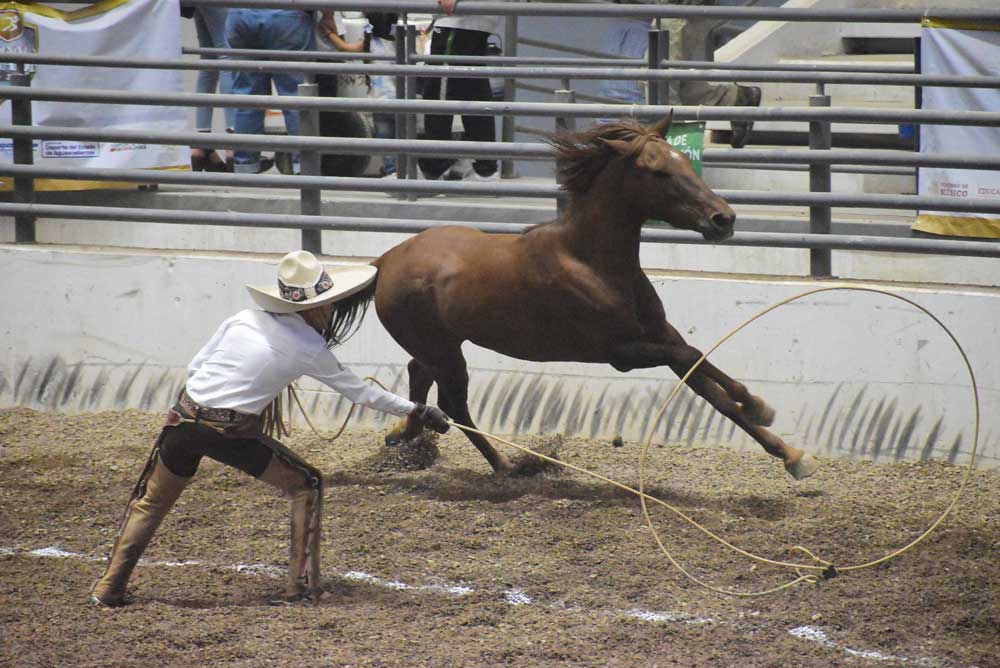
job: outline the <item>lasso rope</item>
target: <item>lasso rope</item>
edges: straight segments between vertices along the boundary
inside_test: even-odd
[[[905,297],[881,289],[853,286],[832,286],[809,290],[789,297],[759,312],[726,334],[704,353],[679,381],[663,403],[650,429],[640,456],[639,489],[634,488],[592,471],[548,456],[495,435],[449,420],[449,424],[466,432],[476,433],[543,460],[595,478],[639,497],[645,521],[659,549],[682,574],[697,585],[720,594],[742,597],[754,597],[778,592],[803,582],[814,583],[834,577],[841,573],[873,567],[889,561],[907,552],[925,539],[939,527],[957,505],[971,478],[979,445],[980,415],[978,388],[971,364],[963,348],[949,328],[928,309]],[[855,565],[837,566],[801,546],[793,546],[790,550],[802,552],[812,559],[814,563],[800,563],[769,559],[738,547],[700,524],[681,510],[645,492],[646,480],[646,460],[653,436],[668,407],[692,375],[710,354],[747,326],[771,312],[794,301],[816,294],[835,290],[866,292],[883,295],[908,303],[931,318],[949,337],[960,354],[968,372],[973,395],[974,413],[974,429],[971,453],[961,483],[950,503],[935,521],[917,537],[905,545],[877,559]],[[652,522],[647,501],[663,506],[692,526],[729,549],[757,562],[796,571],[797,577],[783,584],[765,590],[745,592],[719,588],[705,582],[693,575],[678,562],[665,546]],[[306,414],[293,387],[289,385],[289,394],[295,401],[313,432],[320,436]],[[355,408],[353,404],[340,429],[331,440],[341,436]],[[369,380],[385,388],[374,377],[365,377]]]

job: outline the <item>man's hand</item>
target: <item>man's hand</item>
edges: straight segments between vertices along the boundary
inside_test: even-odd
[[[454,12],[458,3],[458,0],[438,0],[438,4],[444,14],[448,15],[452,15]]]
[[[436,407],[417,403],[410,415],[417,419],[426,427],[428,427],[439,433],[444,434],[450,429],[450,425],[448,421],[448,416],[442,411]]]

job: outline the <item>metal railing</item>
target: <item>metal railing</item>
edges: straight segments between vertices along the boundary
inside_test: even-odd
[[[442,182],[416,180],[418,155],[500,159],[504,177],[513,176],[513,160],[552,160],[551,152],[543,142],[514,142],[516,117],[552,118],[553,128],[572,128],[576,119],[630,116],[642,120],[661,117],[672,109],[678,121],[795,121],[809,125],[809,149],[705,149],[703,162],[720,165],[763,165],[768,169],[809,170],[810,192],[717,191],[733,204],[809,207],[808,233],[738,232],[728,245],[810,248],[812,276],[829,276],[831,249],[852,249],[1000,257],[1000,244],[984,241],[833,234],[832,208],[934,209],[1000,214],[998,200],[888,195],[840,195],[829,192],[833,172],[906,174],[916,167],[1000,168],[1000,158],[890,150],[843,151],[832,148],[830,124],[940,124],[1000,127],[1000,112],[863,109],[831,106],[823,87],[832,84],[1000,88],[1000,77],[923,75],[910,68],[840,64],[827,68],[807,64],[755,65],[672,60],[660,50],[665,36],[651,29],[648,59],[624,59],[570,46],[560,49],[581,58],[518,56],[516,44],[549,48],[550,43],[517,37],[517,16],[692,18],[809,21],[916,22],[926,13],[909,10],[828,10],[746,7],[479,2],[459,5],[460,13],[505,15],[509,49],[504,56],[429,56],[416,54],[414,26],[397,26],[396,55],[204,49],[185,49],[186,54],[228,59],[166,60],[2,53],[0,63],[90,67],[233,71],[242,70],[293,71],[313,75],[380,74],[397,78],[397,99],[319,98],[312,83],[303,84],[298,97],[31,88],[26,77],[15,76],[0,97],[12,101],[12,126],[0,126],[0,136],[14,139],[14,163],[0,166],[0,175],[14,178],[13,202],[0,204],[0,212],[15,216],[17,242],[33,242],[35,217],[52,216],[82,220],[119,220],[297,228],[303,231],[302,247],[320,252],[320,229],[414,232],[438,223],[321,215],[321,191],[386,192],[409,198],[425,194],[495,195],[560,198],[555,184]],[[75,169],[32,165],[32,141],[51,139],[124,142],[300,152],[303,172],[300,176],[168,172],[131,169]],[[77,103],[295,109],[302,115],[301,136],[279,136],[33,127],[30,114],[33,101]],[[300,216],[98,207],[37,203],[32,183],[39,178],[79,179],[136,183],[296,189],[301,192]],[[815,84],[811,107],[689,107],[664,105],[665,81],[700,81]],[[502,116],[502,142],[435,141],[416,139],[416,115],[436,113]],[[380,112],[397,114],[397,139],[365,139],[316,136],[320,111]],[[505,100],[469,102],[416,99],[416,77],[503,78]],[[320,176],[319,157],[328,154],[399,154],[398,180]],[[631,80],[648,82],[649,105],[623,105],[571,90],[570,82],[580,80]],[[315,9],[360,9],[360,3],[301,0],[189,0],[186,4],[204,6]],[[555,102],[516,102],[515,90],[550,90],[520,81],[560,80],[565,87],[552,90]],[[364,10],[433,13],[434,2],[365,2]],[[932,13],[940,19],[1000,21],[1000,10],[939,10]],[[642,235],[647,242],[699,243],[696,234],[651,228]],[[520,226],[459,221],[486,230],[516,232]]]

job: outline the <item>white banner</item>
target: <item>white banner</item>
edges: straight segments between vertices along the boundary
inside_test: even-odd
[[[958,24],[925,18],[921,35],[921,71],[926,74],[1000,76],[1000,26]],[[921,167],[918,172],[919,195],[952,197],[958,200],[976,198],[1000,200],[1000,171]],[[1000,151],[1000,130],[995,127],[976,127],[945,125],[922,125],[920,131],[920,151],[924,153],[947,152],[975,156],[997,155]],[[936,234],[972,237],[1000,238],[1000,218],[996,214],[938,211],[920,211],[913,229]],[[922,109],[969,111],[995,111],[1000,108],[1000,89],[945,87],[924,87]]]
[[[0,51],[37,52],[41,54],[120,57],[131,59],[180,59],[182,42],[178,0],[106,0],[90,6],[0,3]],[[52,166],[154,169],[190,169],[189,147],[131,143],[35,140],[34,164]],[[93,129],[180,131],[188,129],[188,112],[181,107],[95,104],[35,101],[32,105],[32,119],[34,126],[64,126]],[[182,72],[167,70],[42,65],[27,65],[32,87],[146,92],[154,93],[183,91]],[[115,187],[107,182],[64,181],[37,179],[37,190],[71,190]],[[10,163],[13,158],[13,141],[0,138],[0,162]],[[10,85],[9,76],[18,66],[4,62],[0,66],[0,84]],[[11,104],[5,100],[0,107],[0,123],[11,124]],[[0,190],[11,190],[12,178],[0,180]]]

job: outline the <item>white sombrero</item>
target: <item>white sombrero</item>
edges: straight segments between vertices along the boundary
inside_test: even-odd
[[[291,313],[298,312],[348,297],[367,287],[375,278],[378,269],[370,265],[339,267],[326,271],[313,254],[307,251],[293,251],[283,258],[278,266],[277,284],[269,286],[246,286],[255,302],[265,310],[274,313]]]

